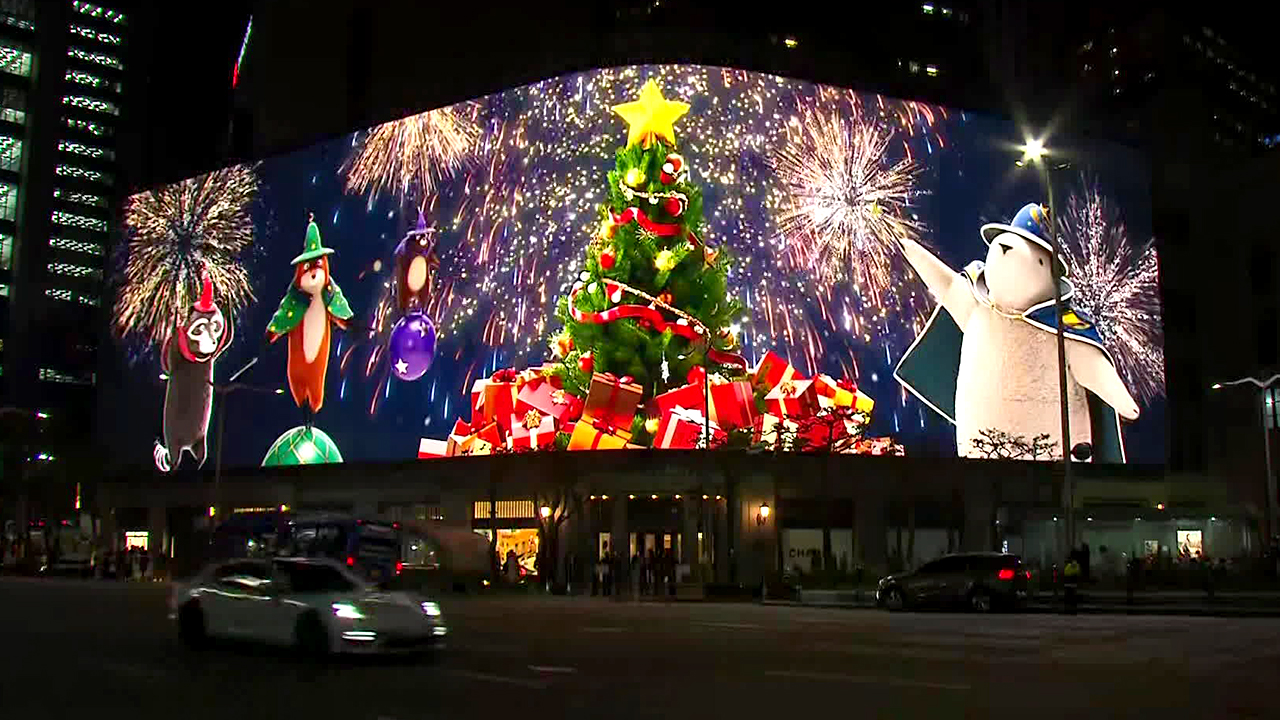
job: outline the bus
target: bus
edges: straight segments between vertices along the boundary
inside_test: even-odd
[[[338,560],[376,582],[388,581],[403,570],[401,558],[401,533],[399,524],[364,519],[336,513],[299,514],[290,521],[288,552],[291,556],[326,557]]]
[[[214,529],[213,557],[220,560],[239,558],[288,556],[327,557],[341,562],[374,582],[384,582],[402,571],[401,552],[401,532],[398,523],[358,518],[349,514],[321,512],[309,513],[270,510],[259,512],[234,513]]]

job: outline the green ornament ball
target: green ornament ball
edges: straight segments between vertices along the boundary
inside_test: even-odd
[[[299,426],[287,431],[277,438],[268,451],[262,462],[262,467],[275,466],[298,465],[332,463],[343,463],[343,458],[335,442],[322,430],[312,427]]]

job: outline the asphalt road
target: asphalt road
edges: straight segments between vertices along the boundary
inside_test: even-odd
[[[1276,717],[1275,679],[1280,676],[1280,620],[1119,616],[908,614],[801,607],[688,603],[620,603],[578,598],[440,599],[451,628],[450,646],[433,657],[413,661],[309,663],[280,652],[228,645],[193,654],[179,646],[165,616],[163,587],[59,580],[0,579],[0,715],[7,717],[396,719],[534,716],[565,718],[708,718],[838,714],[848,717],[1126,717]]]

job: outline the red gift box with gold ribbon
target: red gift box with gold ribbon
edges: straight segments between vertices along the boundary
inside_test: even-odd
[[[569,450],[596,450],[629,449],[640,447],[629,443],[631,436],[629,430],[621,429],[602,420],[585,417],[574,424],[568,447]]]
[[[529,409],[521,415],[514,416],[510,422],[511,432],[509,438],[511,449],[541,449],[554,445],[557,429],[557,422],[554,416],[542,413],[536,409]]]
[[[775,352],[769,351],[752,372],[752,384],[772,389],[785,380],[805,380],[804,375],[798,372],[796,368]]]
[[[819,396],[829,399],[835,406],[852,407],[864,413],[870,414],[874,407],[874,400],[860,391],[856,382],[846,377],[836,380],[832,376],[820,374],[813,379]]]
[[[584,404],[582,400],[551,382],[544,380],[528,382],[518,393],[515,410],[517,417],[521,417],[530,410],[535,410],[545,415],[549,415],[555,418],[559,427],[579,418],[583,412]]]
[[[726,433],[714,422],[708,424],[705,416],[700,410],[683,408],[678,406],[663,413],[654,441],[654,447],[664,449],[690,449],[704,447],[708,431],[711,437],[711,445],[715,446],[726,437]]]
[[[625,430],[628,434],[642,397],[643,391],[640,385],[633,382],[632,378],[628,376],[617,377],[608,373],[594,373],[592,379],[582,414],[584,420],[602,421],[609,426]]]
[[[814,414],[819,408],[817,392],[812,380],[798,380],[788,379],[780,382],[765,396],[766,407],[769,413],[782,417],[804,417]]]
[[[709,391],[711,402],[710,414],[711,420],[725,430],[752,427],[758,414],[752,385],[746,381],[726,381],[713,374]]]

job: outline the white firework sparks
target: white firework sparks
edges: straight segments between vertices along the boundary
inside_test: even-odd
[[[778,214],[778,226],[801,265],[811,268],[822,281],[849,278],[873,304],[878,304],[895,282],[893,261],[898,252],[899,237],[919,238],[921,227],[907,208],[916,193],[916,179],[921,169],[909,156],[893,163],[887,155],[896,132],[885,123],[845,117],[835,111],[807,113],[794,127],[794,135],[774,155],[774,166],[789,201]]]
[[[1065,257],[1076,292],[1076,304],[1091,316],[1104,344],[1111,353],[1128,387],[1145,403],[1165,394],[1162,311],[1159,290],[1158,260],[1153,238],[1141,243],[1131,241],[1119,212],[1113,203],[1099,192],[1097,185],[1085,181],[1083,194],[1073,194],[1068,200],[1066,213],[1062,220]]]
[[[345,174],[345,191],[367,195],[370,208],[383,191],[392,193],[403,203],[415,197],[421,205],[435,190],[436,184],[463,166],[480,137],[480,129],[460,110],[467,108],[466,104],[433,110],[377,126],[367,131],[342,169]]]

